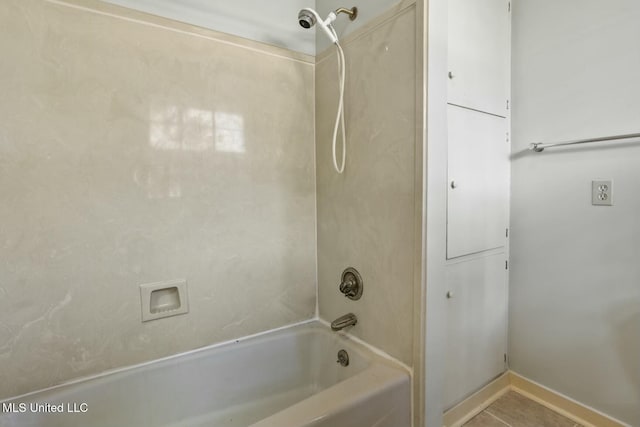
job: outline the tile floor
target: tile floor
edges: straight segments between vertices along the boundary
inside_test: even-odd
[[[510,391],[492,404],[479,414],[466,423],[463,427],[582,427],[573,421],[523,396],[516,392]]]

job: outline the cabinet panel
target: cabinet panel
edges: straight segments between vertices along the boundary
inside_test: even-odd
[[[449,0],[448,58],[450,75],[448,90],[448,102],[454,104],[506,117],[509,86],[509,61],[510,13],[508,9],[509,0]]]
[[[506,119],[483,113],[454,106],[448,106],[448,175],[449,179],[447,235],[447,258],[453,258],[494,248],[505,246],[505,232],[507,225],[509,169],[509,145],[507,141],[507,129]]]
[[[505,370],[504,356],[506,352],[507,320],[507,286],[504,254],[497,254],[447,265],[447,289],[453,294],[447,301],[447,348],[444,395],[446,408],[451,407],[487,383]]]

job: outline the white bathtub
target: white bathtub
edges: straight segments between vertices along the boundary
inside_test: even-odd
[[[310,322],[259,336],[215,346],[37,392],[1,402],[0,426],[13,427],[245,427],[321,427],[410,427],[410,381],[408,373],[398,366],[375,355],[359,344],[331,331],[319,322]],[[350,364],[346,368],[337,363],[337,352],[344,348],[350,356]]]

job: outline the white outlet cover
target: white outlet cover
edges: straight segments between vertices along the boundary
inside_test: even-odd
[[[599,206],[613,206],[612,180],[608,179],[601,179],[599,180],[592,180],[592,205]]]

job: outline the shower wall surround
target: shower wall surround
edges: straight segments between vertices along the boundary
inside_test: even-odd
[[[347,74],[345,95],[347,143],[347,160],[344,174],[338,175],[332,166],[331,145],[338,95],[336,52],[330,47],[318,57],[316,68],[316,133],[318,228],[318,291],[320,316],[329,321],[349,312],[357,314],[358,323],[350,332],[410,365],[412,361],[415,245],[421,234],[415,228],[421,193],[416,176],[420,174],[416,167],[416,7],[410,2],[404,2],[402,8],[394,9],[343,40],[347,64]],[[355,267],[363,276],[364,292],[360,301],[350,301],[338,291],[341,271],[350,266]]]
[[[148,360],[311,318],[315,315],[316,263],[314,150],[314,59],[283,50],[89,0],[72,2],[77,7],[39,0],[3,0],[0,4],[1,51],[0,108],[0,236],[0,398],[21,394],[77,377]],[[184,278],[189,285],[190,314],[142,323],[138,284]]]

